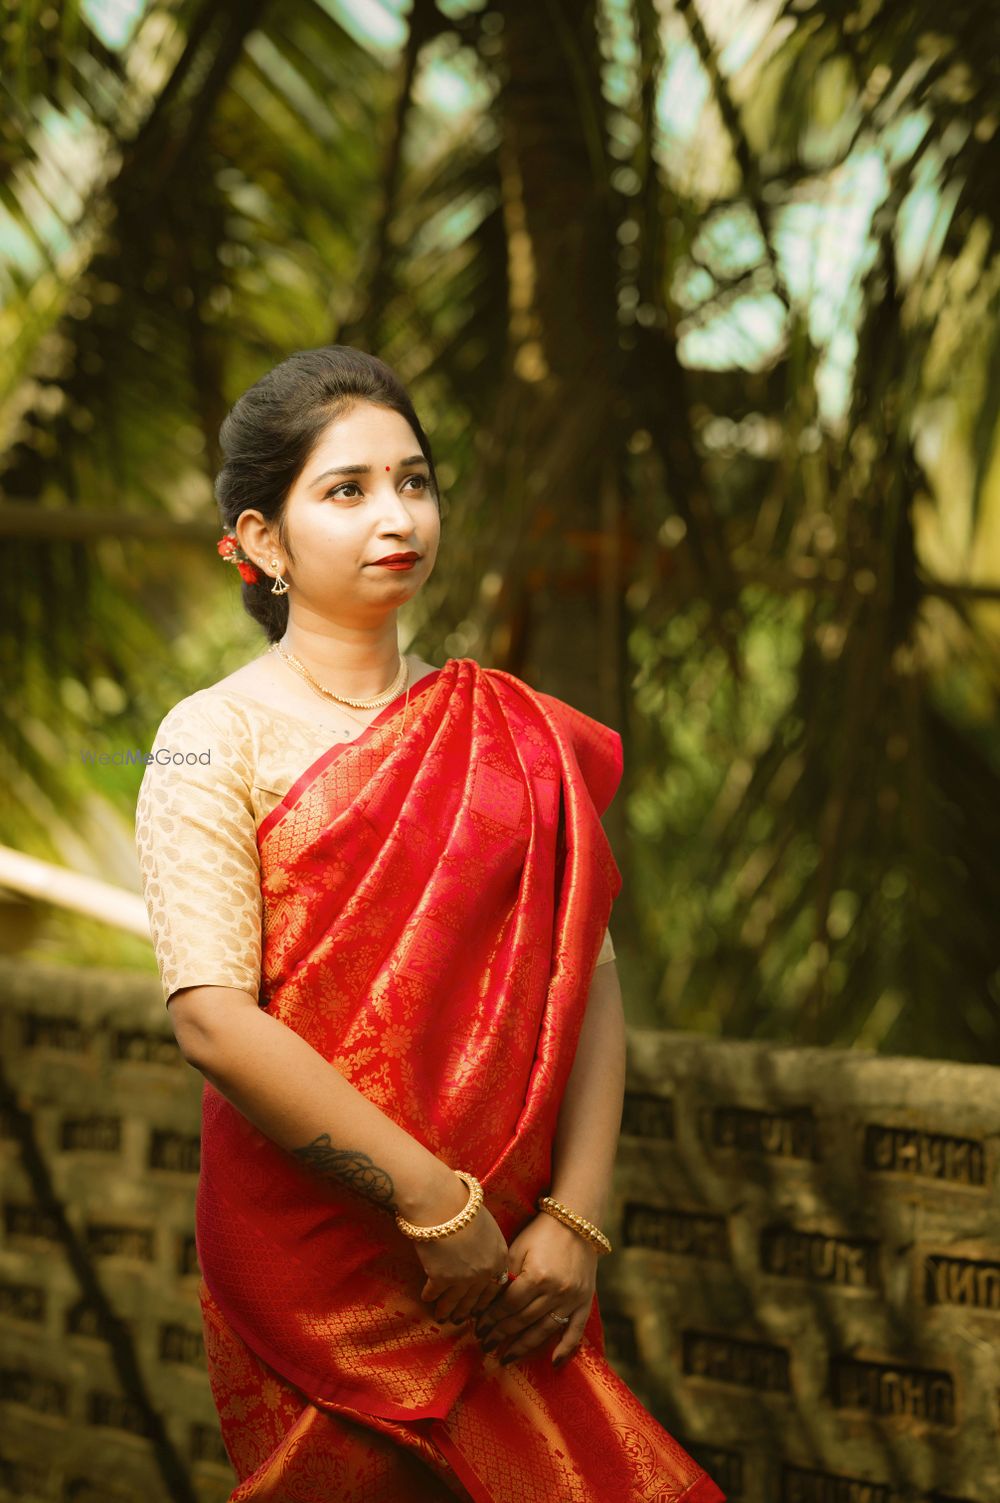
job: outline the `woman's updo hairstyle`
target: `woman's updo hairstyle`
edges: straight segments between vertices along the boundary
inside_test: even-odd
[[[243,510],[254,509],[273,524],[289,562],[294,562],[283,525],[286,498],[331,419],[344,414],[358,401],[367,401],[396,411],[410,424],[428,464],[433,495],[439,494],[431,447],[404,386],[390,367],[378,358],[348,345],[331,345],[295,352],[260,378],[234,403],[220,427],[220,444],[224,460],[213,485],[223,527],[232,529]],[[262,625],[270,642],[278,641],[287,629],[288,596],[271,594],[272,579],[260,569],[261,579],[256,583],[242,582],[242,601],[247,613]]]

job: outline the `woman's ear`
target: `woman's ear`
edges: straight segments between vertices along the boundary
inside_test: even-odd
[[[242,512],[233,525],[241,548],[252,559],[271,557],[267,551],[270,545],[267,525],[259,511],[247,510]]]

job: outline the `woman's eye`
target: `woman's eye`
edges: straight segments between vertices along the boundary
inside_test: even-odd
[[[359,492],[360,488],[356,482],[345,482],[325,492],[324,499],[329,499],[335,496],[344,496],[347,491]],[[407,477],[407,484],[411,479],[419,482],[418,490],[429,490],[430,483],[428,477],[417,473]],[[353,496],[346,496],[346,499],[353,499]]]

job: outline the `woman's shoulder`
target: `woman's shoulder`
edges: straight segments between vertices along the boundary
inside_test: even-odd
[[[202,689],[200,693],[224,699],[232,693],[244,694],[252,698],[259,694],[266,694],[273,684],[275,676],[274,658],[265,651]]]
[[[617,791],[623,772],[623,744],[621,734],[612,727],[566,699],[528,684],[514,674],[501,675],[510,680],[535,703],[563,743],[569,747],[599,814],[603,814]]]
[[[195,691],[175,702],[164,714],[154,734],[144,778],[180,792],[196,784],[212,789],[227,786],[244,794],[252,785],[257,756],[257,730],[248,706],[217,692],[214,684]]]
[[[568,699],[542,689],[509,671],[483,667],[480,672],[512,683],[516,689],[539,704],[563,723],[569,732],[585,736],[594,733],[598,734],[610,732],[615,737],[618,733]]]
[[[245,703],[222,688],[225,679],[218,684],[206,686],[187,695],[173,704],[162,717],[157,734],[191,728],[208,726],[217,731],[227,734],[237,730],[245,720]]]

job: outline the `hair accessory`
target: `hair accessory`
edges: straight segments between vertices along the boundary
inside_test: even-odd
[[[430,1240],[448,1236],[460,1230],[471,1221],[483,1202],[483,1191],[479,1180],[472,1175],[456,1169],[455,1174],[466,1184],[470,1192],[468,1201],[463,1209],[449,1220],[434,1226],[418,1226],[406,1220],[397,1211],[395,1218],[398,1227],[405,1235],[415,1240]]]
[[[219,555],[226,561],[235,563],[244,581],[251,584],[260,582],[261,576],[259,571],[243,550],[233,529],[227,529],[216,545]]]
[[[569,1227],[604,1253],[609,1253],[613,1250],[610,1241],[592,1222],[570,1211],[566,1207],[549,1196],[541,1196],[537,1203],[538,1209],[549,1214]]]

